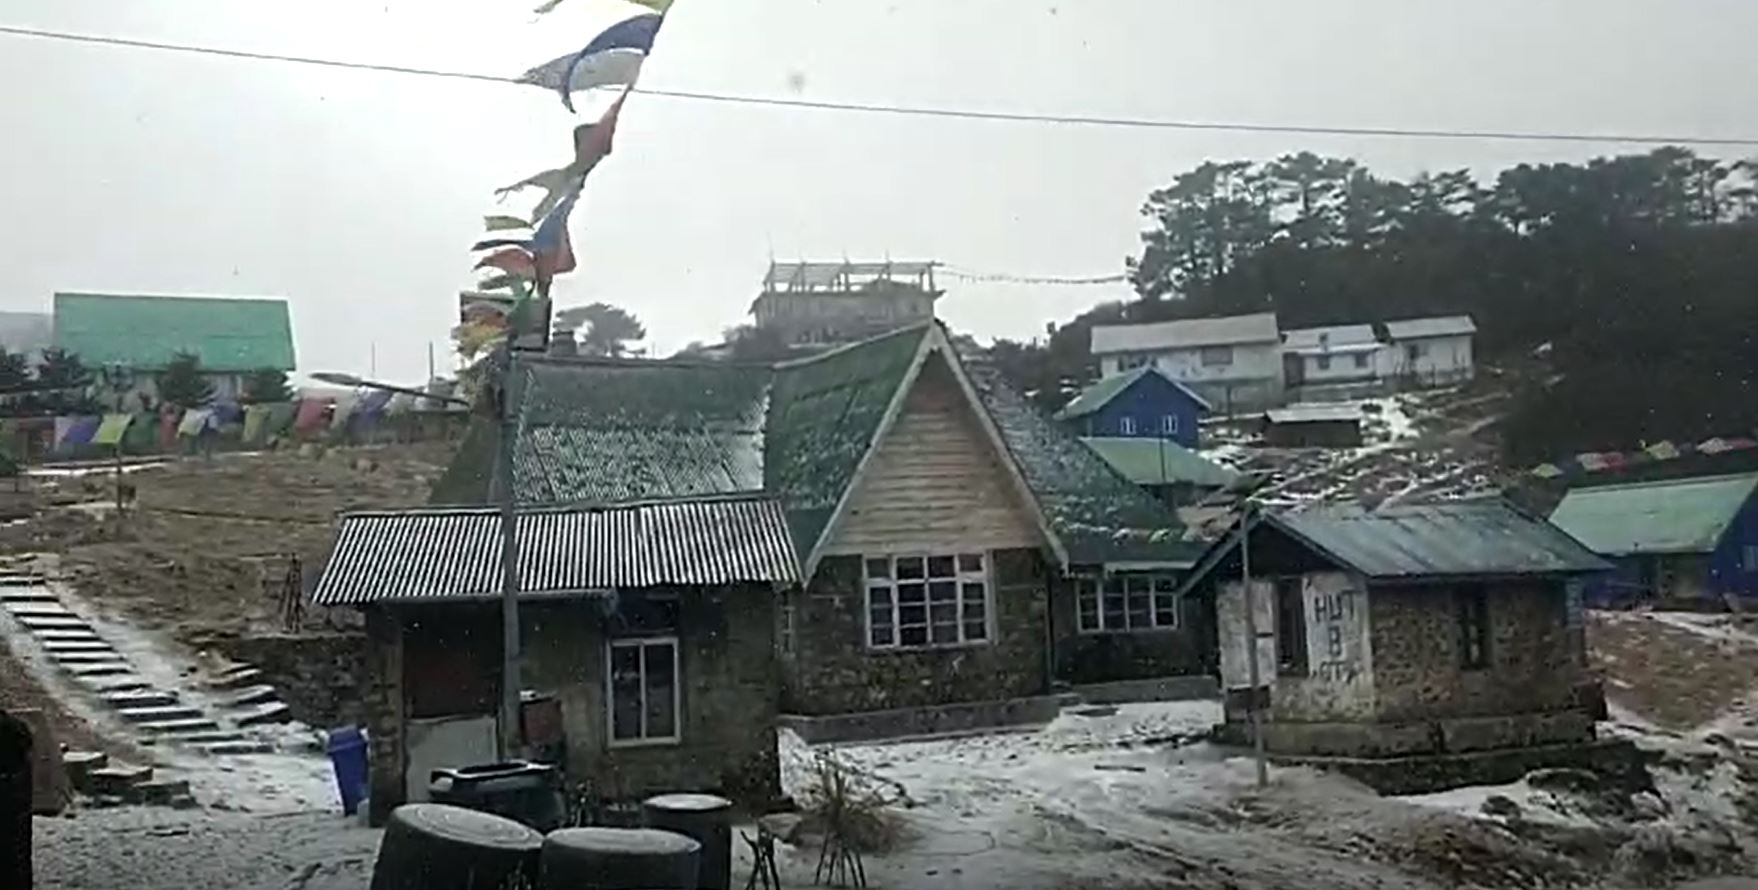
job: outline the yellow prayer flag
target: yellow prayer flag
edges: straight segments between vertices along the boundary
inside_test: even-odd
[[[114,446],[120,444],[133,418],[132,414],[105,414],[92,440],[93,444]]]

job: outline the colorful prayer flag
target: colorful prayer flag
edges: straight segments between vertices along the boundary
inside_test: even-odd
[[[308,433],[323,426],[326,414],[330,403],[328,399],[314,398],[305,398],[299,403],[295,420],[295,429],[300,432]]]
[[[629,1],[652,10],[663,15],[667,11],[672,4],[673,0],[631,0]]]
[[[523,248],[505,248],[481,259],[474,268],[479,269],[490,267],[502,269],[512,274],[530,277],[536,272],[531,254]]]
[[[1718,454],[1731,450],[1727,441],[1720,437],[1714,437],[1703,442],[1698,445],[1698,450],[1703,453],[1710,454]]]
[[[104,415],[92,439],[93,444],[119,446],[122,442],[125,434],[133,419],[132,414],[120,413]]]
[[[353,393],[347,393],[336,398],[333,412],[330,418],[330,429],[335,430],[342,430],[347,424],[350,417],[360,402],[359,397]]]
[[[256,442],[261,435],[266,422],[269,418],[270,410],[269,406],[264,404],[255,404],[246,407],[245,411],[242,438],[244,442]]]
[[[529,239],[513,238],[492,238],[480,240],[471,246],[471,251],[479,251],[511,246],[526,247],[529,243]]]
[[[525,229],[529,227],[529,223],[525,220],[513,216],[503,215],[489,215],[484,217],[485,230],[490,232]]]
[[[1669,460],[1676,459],[1680,453],[1676,445],[1669,440],[1652,444],[1643,450],[1656,460]]]
[[[180,416],[175,408],[167,408],[162,410],[159,419],[159,441],[160,449],[167,451],[175,447]]]
[[[582,60],[578,53],[570,53],[556,58],[528,70],[518,78],[518,82],[569,93],[580,92],[602,87],[627,86],[636,82],[646,53],[641,49],[619,48],[596,53]],[[572,81],[565,80],[572,70]]]
[[[279,436],[286,432],[293,422],[297,411],[297,405],[289,402],[269,404],[269,412],[264,424],[264,435],[270,437]]]
[[[575,78],[577,70],[595,55],[618,49],[630,49],[649,53],[664,18],[656,12],[632,17],[614,25],[602,32],[574,57],[561,84],[558,88],[564,105],[569,112],[575,112],[570,87]]]
[[[96,416],[75,416],[64,418],[56,418],[56,447],[70,447],[90,444],[103,419]]]
[[[68,416],[59,416],[54,418],[53,441],[53,447],[58,448],[62,447],[76,419]]]
[[[178,435],[189,437],[199,436],[204,432],[213,413],[210,409],[198,408],[188,410],[183,416],[177,429]]]
[[[1531,470],[1532,475],[1547,479],[1552,479],[1562,475],[1564,470],[1552,463],[1543,463],[1538,465]]]
[[[531,247],[536,275],[537,293],[546,298],[555,275],[571,271],[576,268],[576,260],[571,244],[568,225],[570,215],[580,194],[576,192],[564,199],[556,209],[542,222],[533,238]]]

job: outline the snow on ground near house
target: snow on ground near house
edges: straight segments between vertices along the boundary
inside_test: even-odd
[[[1758,634],[1741,626],[1732,616],[1724,614],[1686,612],[1654,611],[1647,613],[1651,620],[1720,642],[1729,643],[1739,646],[1758,648]]]

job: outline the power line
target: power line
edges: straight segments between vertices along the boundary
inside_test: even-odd
[[[1127,274],[1120,273],[1097,276],[1068,277],[1064,276],[1034,276],[1003,273],[987,273],[965,270],[954,267],[945,267],[941,273],[948,277],[966,282],[1058,286],[1083,286],[1125,283],[1130,279]]]
[[[1414,139],[1758,147],[1758,137],[1723,137],[1650,134],[1305,125],[1031,113],[750,96],[693,91],[638,88],[634,92],[652,96],[717,103],[889,115],[1121,128]],[[25,37],[347,69],[482,82],[519,84],[515,78],[488,74],[242,50],[0,25],[0,34]]]

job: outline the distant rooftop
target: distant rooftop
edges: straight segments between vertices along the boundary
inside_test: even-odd
[[[1193,451],[1166,439],[1142,437],[1083,437],[1082,441],[1121,475],[1139,485],[1160,485],[1182,483],[1206,487],[1224,488],[1233,485],[1239,478],[1238,474],[1210,461]]]
[[[1371,324],[1351,324],[1290,330],[1284,333],[1283,341],[1285,350],[1296,353],[1321,355],[1328,353],[1370,351],[1379,348],[1380,344]]]
[[[1058,420],[1071,420],[1097,412],[1141,378],[1149,374],[1155,374],[1182,391],[1205,411],[1213,410],[1211,404],[1201,396],[1182,383],[1173,379],[1152,365],[1147,365],[1129,372],[1103,379],[1089,386],[1054,416]]]
[[[150,296],[109,294],[57,293],[54,297],[53,344],[77,354],[88,367],[118,364],[138,370],[162,370],[179,351],[199,355],[204,370],[219,372],[242,372],[265,368],[292,371],[296,365],[287,301],[279,299]]]
[[[1340,422],[1361,421],[1363,414],[1358,405],[1352,403],[1324,404],[1296,404],[1274,409],[1266,410],[1265,416],[1268,421],[1274,424],[1320,422]]]
[[[1758,475],[1748,474],[1667,480],[1574,489],[1568,493],[1551,515],[1551,522],[1597,553],[1609,555],[1711,553],[1742,508],[1758,488]]]
[[[940,264],[934,261],[824,262],[788,262],[772,261],[763,283],[764,292],[849,292],[863,290],[878,282],[888,282],[915,286],[938,297],[932,274]]]
[[[1275,313],[1260,313],[1247,315],[1128,325],[1097,325],[1091,329],[1091,353],[1104,354],[1254,343],[1275,343],[1281,340]]]
[[[1477,330],[1471,316],[1461,315],[1391,321],[1386,323],[1387,334],[1393,341],[1432,337],[1472,335]]]

